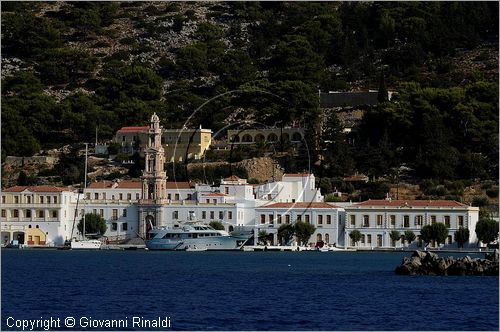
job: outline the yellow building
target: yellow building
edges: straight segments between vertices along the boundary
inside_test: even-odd
[[[249,129],[232,129],[228,130],[228,144],[243,145],[249,145],[257,143],[276,143],[280,141],[280,137],[283,137],[283,142],[292,143],[301,143],[305,137],[303,128],[295,128],[285,127],[283,128],[271,128]]]
[[[167,162],[178,161],[183,161],[187,158],[200,159],[209,148],[212,138],[212,131],[209,129],[201,129],[162,129],[162,142],[165,152],[165,159]],[[137,151],[144,151],[148,141],[148,126],[137,126],[135,127],[124,127],[117,131],[115,138],[115,142],[121,145],[122,151],[129,154],[133,154]]]
[[[188,159],[194,158],[195,159],[200,159],[204,154],[206,150],[208,150],[211,143],[212,133],[210,129],[203,129],[164,129],[162,136],[162,143],[164,147],[166,160],[167,162],[176,161],[183,161],[187,158]]]

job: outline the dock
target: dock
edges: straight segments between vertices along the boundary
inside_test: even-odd
[[[309,247],[289,246],[276,246],[268,245],[270,246],[258,245],[252,245],[250,246],[244,246],[242,250],[245,251],[302,251],[311,250],[311,248]]]
[[[146,246],[143,244],[105,244],[107,245],[102,245],[101,250],[142,250],[146,249]]]

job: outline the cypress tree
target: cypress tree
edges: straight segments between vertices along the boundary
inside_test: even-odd
[[[388,101],[388,93],[385,81],[385,76],[383,72],[381,72],[379,84],[378,95],[378,102],[381,103]]]

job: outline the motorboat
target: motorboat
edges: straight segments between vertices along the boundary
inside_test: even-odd
[[[76,240],[76,239],[71,242],[71,249],[89,249],[87,250],[96,249],[101,249],[102,243],[101,241],[97,240]]]
[[[330,249],[327,245],[323,245],[325,246],[319,248],[319,247],[316,249],[320,252],[326,252],[330,251]]]
[[[339,251],[350,252],[354,252],[358,250],[354,248],[342,248],[333,246],[328,250],[333,251]]]
[[[358,251],[354,248],[344,248],[338,247],[334,245],[329,244],[325,244],[321,247],[317,247],[316,250],[320,252],[325,252],[334,251],[338,252],[343,251],[341,252],[350,251]]]
[[[216,230],[208,225],[200,223],[196,223],[186,222],[188,223],[178,225],[171,227],[162,227],[153,229],[148,232],[148,239],[144,241],[148,250],[179,250],[190,251],[235,250],[241,250],[243,246],[253,234],[248,234],[238,233],[233,235],[223,230]]]

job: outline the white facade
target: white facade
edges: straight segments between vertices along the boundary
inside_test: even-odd
[[[166,194],[167,200],[174,202],[175,201],[192,201],[196,199],[196,190],[195,186],[189,182],[167,182],[166,187]]]
[[[403,236],[405,231],[412,231],[417,237],[412,246],[420,246],[420,231],[423,226],[436,222],[444,223],[450,229],[445,245],[449,247],[456,246],[454,234],[461,226],[470,230],[469,244],[474,244],[477,240],[475,232],[475,228],[479,215],[479,208],[452,201],[398,200],[371,200],[345,207],[345,222],[344,243],[351,247],[400,247],[408,244],[403,237],[394,244],[389,235],[392,230],[396,230]],[[349,236],[350,232],[355,229],[359,230],[362,235],[361,241],[355,244]]]
[[[257,199],[275,202],[322,202],[323,198],[319,189],[315,188],[315,178],[313,174],[284,174],[281,181],[273,182],[256,186],[255,189],[255,194]]]
[[[20,244],[37,245],[58,245],[63,244],[66,239],[70,239],[75,217],[76,205],[78,194],[65,189],[49,186],[16,186],[3,190],[1,197],[2,201],[1,214],[1,229],[2,243],[5,244],[13,240],[18,240]],[[74,229],[76,232],[76,224]]]
[[[142,190],[142,186],[140,182],[136,181],[103,181],[101,182],[92,182],[87,188],[85,194],[87,202],[94,201],[118,202],[123,203],[123,202],[134,203],[140,199]]]
[[[104,235],[110,241],[117,241],[137,237],[138,227],[138,217],[137,204],[142,194],[142,186],[141,182],[135,181],[104,181],[91,183],[86,190],[85,197],[85,212],[100,215],[106,222],[107,229]]]
[[[172,225],[194,218],[203,222],[221,221],[228,232],[236,226],[247,226],[273,234],[273,243],[277,243],[277,230],[283,224],[302,220],[315,226],[316,230],[309,240],[309,245],[321,241],[332,244],[369,248],[399,247],[409,244],[398,240],[394,244],[389,235],[392,230],[397,230],[402,235],[409,229],[418,237],[411,245],[416,247],[419,243],[420,228],[434,222],[443,222],[450,230],[445,246],[450,247],[456,246],[454,234],[460,226],[470,229],[469,245],[475,245],[477,239],[474,232],[480,209],[451,201],[405,201],[373,200],[342,206],[319,202],[278,202],[256,199],[253,194],[253,186],[247,184],[244,179],[224,179],[219,187],[182,183],[170,182],[165,193],[179,193],[179,199],[164,199],[158,207],[158,225]],[[79,235],[76,226],[84,212],[101,215],[106,221],[107,229],[105,236],[111,241],[137,237],[139,233],[140,203],[136,196],[141,197],[141,183],[128,181],[91,183],[85,196],[67,189],[45,186],[19,187],[8,188],[2,192],[2,243],[17,239],[29,245],[59,245],[70,239]],[[355,245],[348,235],[354,228],[362,232],[362,239]]]
[[[104,236],[110,241],[117,241],[137,237],[138,215],[137,204],[124,201],[116,201],[112,202],[102,201],[91,201],[86,204],[86,213],[91,213],[99,215],[106,221],[107,228]]]
[[[309,223],[317,228],[310,238],[308,244],[313,245],[318,242],[322,241],[327,244],[338,244],[340,235],[344,236],[339,227],[340,214],[343,210],[332,204],[315,202],[313,203],[303,202],[301,203],[274,203],[256,208],[255,211],[256,216],[255,227],[259,230],[264,230],[268,233],[273,235],[273,244],[278,244],[278,239],[277,234],[280,226],[298,221]]]

